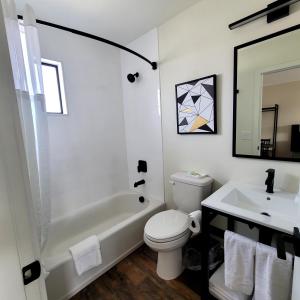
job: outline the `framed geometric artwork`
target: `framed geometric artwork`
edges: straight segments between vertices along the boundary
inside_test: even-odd
[[[216,74],[202,78],[193,80],[175,85],[176,95],[177,125],[177,134],[217,134],[216,98]]]

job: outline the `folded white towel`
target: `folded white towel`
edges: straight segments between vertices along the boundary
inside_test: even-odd
[[[102,263],[102,259],[100,251],[100,244],[98,239],[97,236],[92,236],[88,238],[71,247],[69,249],[73,258],[74,263],[76,271],[79,276],[85,272],[93,268],[98,266]]]
[[[286,260],[279,259],[277,256],[277,252],[275,248],[258,243],[257,242],[256,253],[255,282],[255,286],[254,297],[253,299],[258,300],[287,300],[291,299],[292,276],[293,256],[287,252],[286,256]]]
[[[226,230],[224,240],[225,268],[225,286],[235,291],[240,292],[246,295],[251,295],[253,291],[254,283],[254,268],[255,260],[256,242],[238,234]]]
[[[221,300],[246,300],[250,299],[250,297],[239,292],[238,292],[231,290],[225,286],[224,279],[224,263],[213,275],[210,279],[209,283],[209,287],[210,293],[218,299]]]

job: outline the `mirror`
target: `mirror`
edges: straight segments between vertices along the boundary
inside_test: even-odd
[[[300,161],[300,24],[293,27],[242,45],[235,47],[234,52],[234,108],[233,131],[233,157],[244,157],[296,161]]]

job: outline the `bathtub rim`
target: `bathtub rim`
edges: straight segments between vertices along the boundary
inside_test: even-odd
[[[100,243],[112,235],[119,230],[134,222],[140,218],[144,216],[153,210],[160,208],[165,209],[166,204],[163,200],[159,200],[153,197],[145,197],[148,202],[148,204],[145,208],[126,219],[116,224],[110,228],[96,235],[98,238]],[[41,255],[41,259],[42,263],[45,268],[46,272],[50,272],[59,267],[63,264],[73,259],[68,249],[53,256],[47,256],[47,244]],[[62,221],[67,218],[71,218],[80,215],[80,211],[87,211],[102,204],[104,200],[102,199],[94,203],[88,205],[82,209],[74,211],[69,214],[62,217],[56,218],[56,224]],[[125,192],[120,192],[113,195],[104,199],[106,201],[117,196],[128,195],[140,196],[142,194],[134,191],[127,191]],[[50,223],[54,225],[54,222]]]
[[[157,197],[149,196],[145,195],[141,192],[136,191],[132,190],[124,190],[113,194],[109,196],[106,196],[100,199],[101,200],[94,201],[69,212],[63,215],[56,217],[51,220],[51,225],[56,224],[63,221],[65,219],[75,217],[80,214],[96,207],[100,204],[102,203],[109,202],[110,199],[118,197],[125,195],[136,195],[137,197],[142,196],[143,196],[147,199],[155,199],[155,201],[159,201]],[[160,201],[164,202],[163,200]]]

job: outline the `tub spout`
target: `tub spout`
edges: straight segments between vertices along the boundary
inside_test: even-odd
[[[141,180],[134,183],[134,188],[136,188],[140,185],[141,185],[145,184],[145,180]]]

